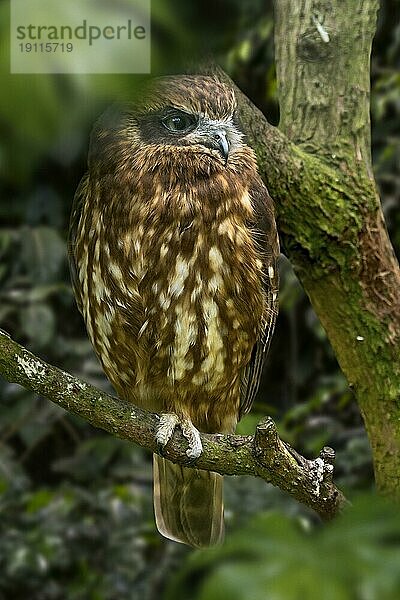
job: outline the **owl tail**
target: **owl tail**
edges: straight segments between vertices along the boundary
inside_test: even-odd
[[[154,454],[154,505],[157,528],[161,534],[170,539],[196,547],[207,547],[222,542],[224,534],[223,505],[223,477],[217,473],[182,467]]]

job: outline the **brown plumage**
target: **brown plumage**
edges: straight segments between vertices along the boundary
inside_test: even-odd
[[[107,375],[120,396],[140,406],[163,415],[157,437],[160,444],[166,444],[176,424],[180,424],[189,442],[188,455],[194,459],[202,452],[196,428],[203,432],[233,432],[240,416],[249,410],[260,380],[263,361],[274,326],[277,309],[277,278],[276,261],[279,250],[272,202],[258,174],[254,152],[245,144],[236,121],[234,92],[213,78],[180,76],[156,79],[143,90],[140,101],[109,109],[95,125],[91,138],[87,173],[77,191],[71,221],[70,247],[72,276],[77,303],[83,315],[91,341]],[[200,547],[220,542],[223,535],[222,479],[220,475],[178,466],[156,456],[154,463],[154,497],[157,528],[169,538]]]

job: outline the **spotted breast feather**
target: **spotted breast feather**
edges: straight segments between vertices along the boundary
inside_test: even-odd
[[[277,277],[276,262],[279,250],[272,202],[258,174],[254,153],[245,143],[235,121],[236,102],[232,91],[211,77],[179,77],[158,79],[144,91],[139,102],[107,112],[94,127],[89,155],[89,170],[77,192],[71,223],[70,249],[72,278],[78,305],[83,315],[90,338],[105,371],[121,397],[163,415],[157,439],[165,444],[178,423],[189,441],[188,455],[194,458],[202,451],[198,432],[233,432],[240,415],[249,410],[258,386],[261,370],[275,321],[277,306]],[[158,529],[169,538],[196,546],[218,543],[223,536],[222,481],[220,475],[181,467],[155,457],[155,510]]]

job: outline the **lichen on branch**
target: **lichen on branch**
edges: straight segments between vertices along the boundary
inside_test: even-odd
[[[7,381],[19,384],[28,389],[46,397],[66,410],[83,418],[92,425],[105,430],[118,437],[135,443],[153,452],[161,454],[173,462],[206,470],[216,471],[225,475],[251,475],[261,478],[287,492],[299,501],[317,512],[323,520],[330,520],[345,506],[346,501],[343,495],[332,482],[333,462],[333,449],[324,448],[317,460],[307,460],[279,438],[274,422],[268,417],[258,425],[255,436],[224,435],[218,434],[201,434],[203,449],[201,456],[194,461],[186,456],[187,443],[181,432],[177,430],[165,448],[161,450],[157,443],[155,433],[161,416],[146,411],[123,400],[116,398],[45,362],[11,339],[7,333],[0,329],[0,373]]]

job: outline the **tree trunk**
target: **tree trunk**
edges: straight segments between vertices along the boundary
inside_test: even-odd
[[[276,202],[284,246],[329,338],[341,367],[358,400],[372,447],[377,486],[381,492],[400,499],[400,271],[386,229],[372,172],[370,142],[369,97],[369,69],[371,45],[375,29],[378,4],[377,0],[276,0],[275,46],[281,117],[279,128],[282,135],[260,118],[259,112],[244,99],[241,105],[242,116],[249,133],[250,141],[256,149],[265,181]]]

